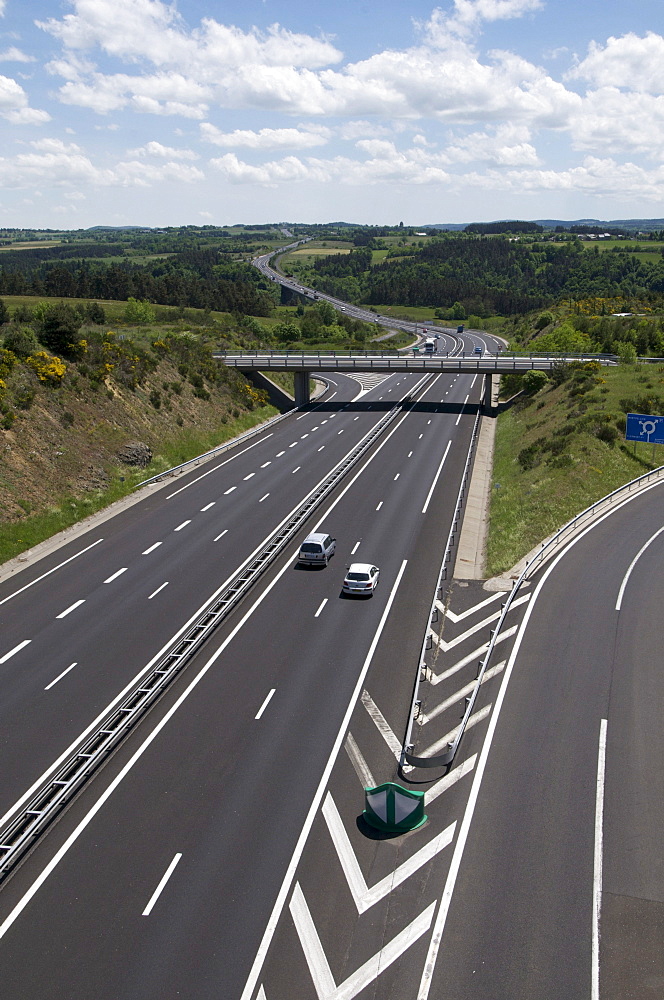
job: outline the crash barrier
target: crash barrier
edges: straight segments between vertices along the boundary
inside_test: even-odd
[[[213,458],[217,455],[222,453],[241,444],[269,428],[277,424],[293,413],[297,407],[293,406],[291,409],[268,420],[247,431],[235,438],[196,457],[160,473],[135,485],[134,489],[156,482],[166,477],[174,475],[190,467],[194,467]]]
[[[161,695],[214,630],[236,605],[302,526],[314,509],[318,507],[403,410],[405,404],[399,402],[379,420],[369,432],[310,493],[293,513],[275,529],[265,546],[248,561],[222,593],[213,595],[207,607],[170,648],[140,679],[134,689],[115,706],[92,735],[87,736],[27,802],[22,805],[14,817],[0,832],[0,880],[5,876],[91,776]]]
[[[466,701],[466,708],[459,728],[446,753],[430,757],[420,757],[412,754],[412,731],[419,707],[418,692],[420,680],[425,678],[424,650],[426,645],[426,635],[424,640],[418,668],[418,674],[407,733],[402,750],[401,761],[416,767],[425,768],[446,766],[452,763],[471,715],[488,666],[499,638],[500,631],[522,584],[578,532],[597,516],[623,500],[631,494],[642,489],[664,477],[664,466],[660,466],[617,489],[599,500],[574,517],[556,532],[549,540],[542,543],[539,550],[527,561],[501,609],[501,613],[495,628],[491,630],[489,643],[484,658],[480,661],[474,689]],[[435,601],[441,585],[442,575],[433,601],[431,621],[435,610]],[[450,543],[449,538],[443,568],[446,568]]]

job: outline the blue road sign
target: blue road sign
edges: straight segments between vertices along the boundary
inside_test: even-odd
[[[627,413],[626,434],[626,440],[639,441],[655,444],[664,444],[664,416],[656,416]]]

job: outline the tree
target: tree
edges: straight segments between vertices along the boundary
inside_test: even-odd
[[[54,351],[67,355],[74,353],[76,349],[76,338],[81,325],[80,317],[72,305],[61,302],[46,307],[41,324],[40,339],[45,346]]]
[[[0,325],[10,322],[10,315],[8,310],[3,300],[0,299]]]
[[[552,324],[555,320],[554,314],[549,311],[545,311],[538,317],[535,323],[535,329],[539,331],[543,329],[547,326]]]
[[[145,324],[154,322],[156,314],[154,309],[148,302],[129,297],[125,309],[125,320],[130,323],[141,324]]]
[[[523,389],[527,395],[534,395],[547,384],[548,378],[546,372],[537,370],[532,370],[527,372],[523,375],[522,384]]]
[[[99,303],[95,302],[89,302],[86,308],[86,318],[91,322],[97,325],[103,325],[106,321],[106,316],[105,311]]]

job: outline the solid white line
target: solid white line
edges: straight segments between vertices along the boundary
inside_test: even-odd
[[[270,493],[266,493],[263,497],[260,498],[258,502],[261,503],[268,497],[269,497]]]
[[[24,648],[29,644],[30,644],[31,640],[24,640],[11,650],[0,658],[0,664],[4,663],[10,659],[14,655]]]
[[[348,728],[349,722],[389,614],[408,561],[404,560],[399,571],[361,671],[315,794],[294,851],[242,994],[240,1000],[249,1000],[252,996],[269,947],[281,915],[312,825],[317,814],[334,764]],[[0,937],[4,928],[0,927]]]
[[[182,857],[182,853],[177,853],[174,857],[159,883],[142,914],[144,916],[148,916],[151,912],[161,893],[165,887],[173,872]]]
[[[222,538],[228,531],[230,529],[225,529],[225,530],[221,532],[218,536],[217,536],[212,540],[215,542]]]
[[[355,545],[351,551],[351,555],[355,554],[361,543],[359,540]]]
[[[56,616],[56,619],[61,619],[65,617],[74,610],[83,604],[86,600],[82,599],[73,604],[63,612]]]
[[[70,671],[78,664],[75,662],[68,667],[51,682],[43,689],[47,691],[50,689]]]
[[[261,435],[259,440],[253,443],[247,447],[235,453],[230,457],[211,469],[187,483],[171,494],[167,495],[165,499],[170,499],[201,480],[224,466],[238,457],[252,449],[265,441],[269,438],[273,436],[273,431],[264,436]]]
[[[205,512],[210,509],[215,505],[215,502],[211,502],[202,508],[201,507],[201,512]]]
[[[650,545],[664,530],[664,526],[654,533],[642,547],[632,561],[622,582],[615,607],[617,611],[621,610],[621,606],[624,593],[631,574],[637,562],[641,556]]]
[[[473,387],[478,377],[479,376],[475,375],[471,383],[470,389],[472,390]]]
[[[376,508],[376,511],[379,511],[383,505],[383,501],[380,501]]]
[[[152,552],[157,548],[162,545],[162,541],[158,541],[151,546],[142,553],[144,555],[150,554]]]
[[[442,459],[435,476],[428,494],[423,508],[421,512],[422,514],[426,514],[434,490],[451,446],[451,439],[448,443]]]
[[[150,595],[149,595],[148,599],[150,600],[155,596],[168,585],[168,581],[166,581]]]
[[[314,616],[316,619],[320,615],[323,609],[328,602],[328,600],[326,597],[321,603],[319,607]]]
[[[37,578],[6,597],[0,601],[1,605],[38,583],[50,575],[80,556],[84,554],[97,545],[104,541],[103,537],[62,562]]]
[[[337,395],[337,391],[335,391],[332,395],[326,398],[326,402],[331,400],[332,399]]]
[[[277,689],[271,689],[264,701],[255,717],[255,720],[259,720],[263,714],[274,694]]]
[[[392,754],[399,761],[401,757],[402,745],[395,735],[382,713],[366,690],[363,690],[361,697],[361,701]]]
[[[458,426],[459,423],[467,402],[469,398],[469,394],[465,398],[464,402],[455,423],[455,426]]]
[[[106,584],[111,583],[125,572],[126,572],[127,568],[126,567],[120,569],[110,576],[110,577],[103,581]]]
[[[607,731],[607,720],[601,719],[600,726],[596,791],[595,825],[594,838],[593,906],[591,988],[591,1000],[599,1000],[599,985],[600,973],[599,960],[600,926],[602,895],[603,837],[603,820]]]
[[[238,487],[234,486],[228,489],[229,490],[224,491],[224,495],[228,495],[234,491],[234,490]]]
[[[253,472],[248,475],[244,477],[243,476],[243,481],[247,481],[255,476],[255,472],[254,474]]]
[[[188,519],[183,522],[173,530],[177,532],[181,530],[185,527],[190,523],[191,523],[191,519]]]

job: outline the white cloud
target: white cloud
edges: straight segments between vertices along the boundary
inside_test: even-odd
[[[664,153],[664,96],[656,96],[646,93],[623,92],[616,87],[606,87],[589,92],[576,114],[571,117],[570,130],[574,148],[588,150],[637,153],[653,158],[660,159]]]
[[[529,142],[530,132],[525,126],[501,125],[491,131],[475,132],[454,139],[445,149],[450,161],[459,163],[476,162],[494,163],[499,166],[518,166],[527,165],[534,166],[540,163],[535,147]]]
[[[43,138],[38,140],[34,140],[30,142],[30,146],[41,152],[60,154],[58,153],[74,154],[78,154],[82,152],[81,147],[74,143],[65,143],[61,140],[56,138]]]
[[[558,171],[549,169],[502,172],[491,171],[481,174],[468,174],[463,177],[464,182],[477,187],[522,193],[531,192],[540,193],[558,191],[604,197],[617,197],[622,201],[631,198],[660,202],[664,194],[664,166],[649,170],[630,162],[621,164],[611,158],[586,157],[581,165]]]
[[[28,107],[28,98],[22,87],[14,80],[5,76],[0,76],[0,115],[13,124],[41,124],[51,119],[47,112]]]
[[[297,148],[309,148],[326,144],[331,134],[328,128],[315,126],[311,128],[302,129],[290,128],[282,128],[278,129],[264,128],[258,131],[244,130],[236,130],[230,133],[224,133],[209,123],[201,123],[200,128],[202,138],[206,141],[222,147],[244,147],[256,149]]]
[[[0,61],[10,61],[24,63],[36,62],[35,57],[27,55],[17,48],[13,46],[0,54]]]
[[[129,60],[147,59],[158,67],[189,67],[209,79],[221,71],[250,64],[278,66],[317,67],[338,61],[342,56],[328,40],[295,33],[274,24],[263,33],[254,28],[247,32],[235,27],[221,24],[211,18],[203,18],[200,28],[188,30],[174,6],[155,0],[72,0],[74,12],[59,20],[53,18],[36,24],[60,40],[68,50],[90,50],[98,46],[107,54]]]
[[[128,155],[141,158],[148,156],[155,157],[160,159],[181,160],[195,160],[199,158],[198,154],[192,150],[167,147],[156,141],[150,141],[143,146],[133,150],[128,151]]]
[[[653,32],[648,32],[642,38],[631,32],[621,37],[610,37],[604,46],[591,42],[588,55],[567,76],[572,79],[585,79],[599,87],[621,87],[660,95],[664,90],[664,37]]]
[[[341,138],[345,140],[354,141],[361,138],[384,137],[392,134],[392,130],[382,125],[364,120],[351,120],[339,126],[338,133]]]
[[[478,29],[483,21],[493,21],[517,18],[537,10],[543,6],[543,0],[454,0],[454,9],[452,13],[447,13],[439,8],[434,8],[429,22],[417,23],[427,42],[435,47],[447,49],[450,45],[458,45],[460,40],[465,39]]]

